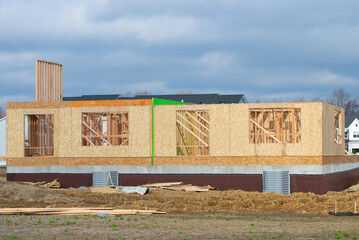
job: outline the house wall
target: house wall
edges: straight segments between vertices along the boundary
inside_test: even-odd
[[[194,165],[198,164],[207,165],[309,165],[324,164],[322,156],[344,156],[344,144],[334,144],[334,122],[333,110],[343,111],[343,109],[330,105],[319,103],[256,103],[254,104],[221,104],[199,105],[158,105],[154,107],[154,147],[155,165]],[[136,163],[140,165],[151,165],[151,105],[147,102],[133,106],[115,101],[101,101],[96,105],[96,101],[86,101],[88,102],[18,103],[10,103],[7,108],[8,124],[7,150],[10,163],[22,166],[24,161],[30,162],[28,157],[21,161],[24,156],[24,114],[52,113],[55,119],[54,134],[55,150],[54,157],[48,157],[45,161],[37,158],[34,162],[42,162],[42,165],[61,165],[73,162],[79,165],[132,165]],[[272,143],[254,144],[249,142],[249,108],[301,108],[301,143]],[[94,147],[82,146],[81,137],[81,112],[105,112],[107,111],[129,111],[129,146],[98,146]],[[176,110],[208,110],[210,117],[210,156],[185,157],[176,155]],[[346,162],[342,159],[330,159],[331,162]],[[129,162],[132,157],[134,162]]]
[[[2,158],[6,156],[6,119],[5,117],[1,119],[0,120],[0,161],[2,161],[1,157]]]
[[[203,105],[189,105],[155,106],[155,157],[176,157],[176,110],[208,110],[210,117],[210,156],[219,157],[252,156],[256,157],[267,156],[322,156],[322,141],[321,137],[322,131],[322,103],[273,103],[269,104],[265,103],[255,104],[229,104],[223,105],[219,104]],[[255,144],[249,142],[249,109],[252,108],[301,108],[301,143],[277,143]]]

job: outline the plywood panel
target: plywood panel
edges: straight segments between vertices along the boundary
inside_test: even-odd
[[[271,157],[265,156],[247,156],[229,157],[195,156],[191,156],[189,157],[156,157],[155,160],[156,165],[216,165],[214,166],[223,165],[318,165],[322,164],[322,156],[275,156]]]
[[[99,158],[95,157],[77,158],[69,158],[47,157],[38,157],[34,158],[7,158],[7,166],[133,166],[137,165],[142,166],[147,166],[151,165],[151,158],[147,157],[141,158],[123,158],[119,157],[115,158]]]
[[[24,117],[23,110],[19,109],[7,109],[7,123],[6,130],[7,134],[6,135],[7,143],[6,148],[7,146],[7,157],[24,157]]]
[[[115,109],[112,107],[109,109],[120,111],[118,112],[128,111],[129,117],[129,146],[82,146],[81,139],[82,135],[81,130],[81,111],[77,108],[73,108],[72,112],[73,120],[73,146],[74,144],[73,155],[77,157],[151,157],[151,106],[131,106],[126,108],[118,107]],[[89,109],[95,111],[107,111],[107,107],[97,108]],[[85,110],[90,110],[86,108]]]
[[[181,106],[173,105],[164,105],[160,106],[154,106],[154,142],[155,146],[154,151],[155,156],[176,156],[176,109]]]
[[[230,133],[233,128],[231,122],[230,105],[226,104],[215,104],[210,106],[210,112],[210,156],[230,156],[230,145],[231,140]]]
[[[135,99],[133,100],[108,100],[88,101],[69,101],[67,106],[70,107],[88,107],[95,106],[93,107],[106,106],[141,106],[148,105],[146,106],[152,105],[152,99]]]
[[[72,155],[72,109],[70,108],[60,108],[59,111],[58,125],[59,133],[58,143],[59,151],[58,157],[71,157]]]

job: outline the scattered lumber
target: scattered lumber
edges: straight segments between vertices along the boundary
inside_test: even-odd
[[[57,180],[59,179],[57,178],[51,182],[44,184],[41,186],[48,188],[60,188],[61,186],[59,182]]]
[[[102,208],[2,208],[0,211],[0,215],[15,215],[19,214],[24,215],[96,215],[99,213],[107,213],[110,215],[133,215],[140,214],[138,215],[161,214],[165,214],[165,212],[154,210],[140,210],[124,209]]]
[[[41,181],[43,182],[34,182],[36,183],[32,182],[22,182],[22,183],[30,185],[37,186],[42,185],[46,183],[46,181]]]
[[[192,184],[183,185],[183,182],[168,182],[164,183],[156,183],[141,185],[141,187],[154,188],[158,188],[170,190],[179,191],[183,191],[202,192],[211,190],[215,190],[215,188],[213,187],[208,186],[208,187],[193,186]]]
[[[184,183],[182,182],[166,182],[164,183],[154,183],[141,185],[141,187],[153,188],[157,188],[170,187],[176,185],[181,185]]]

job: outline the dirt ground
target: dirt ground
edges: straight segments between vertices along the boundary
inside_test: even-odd
[[[333,217],[327,213],[334,210],[335,200],[337,200],[338,211],[354,211],[354,202],[359,203],[359,192],[333,192],[322,195],[317,195],[310,193],[295,193],[288,195],[271,193],[247,192],[238,190],[232,191],[187,192],[158,189],[151,189],[145,196],[134,193],[127,194],[115,189],[97,189],[96,193],[90,189],[82,190],[60,189],[50,189],[17,182],[7,182],[4,177],[0,177],[0,208],[19,207],[113,207],[119,209],[151,209],[165,211],[166,215],[136,216],[112,216],[105,218],[94,216],[0,216],[0,239],[98,239],[102,238],[113,239],[337,239],[344,238],[357,239],[359,235],[359,217]]]
[[[279,194],[268,192],[261,193],[257,192],[246,192],[238,190],[228,191],[220,191],[214,190],[207,192],[193,192],[175,191],[159,189],[150,190],[148,194],[142,195],[134,193],[127,194],[119,190],[115,193],[110,193],[92,192],[88,190],[49,189],[17,182],[7,182],[5,178],[0,178],[0,207],[93,207],[97,206],[106,207],[112,207],[122,209],[148,209],[159,210],[171,213],[232,213],[236,214],[241,213],[283,213],[298,214],[327,215],[327,212],[334,211],[335,203],[337,199],[337,210],[341,212],[349,211],[353,213],[355,200],[359,205],[359,192],[350,193],[340,192],[333,192],[322,195],[316,195],[312,193],[294,193],[289,195]]]
[[[183,239],[296,239],[357,239],[359,235],[359,218],[310,217],[265,215],[261,214],[257,215],[217,214],[166,214],[164,215],[151,215],[113,216],[102,218],[94,216],[0,216],[0,239],[7,239]]]

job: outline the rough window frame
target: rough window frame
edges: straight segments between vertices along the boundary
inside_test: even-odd
[[[82,135],[81,133],[82,146],[129,146],[129,112],[82,112],[81,116],[82,126]]]
[[[176,110],[176,152],[177,156],[195,156],[210,155],[210,125],[209,110]]]
[[[337,144],[342,144],[343,140],[342,139],[342,131],[343,125],[342,121],[341,112],[339,111],[334,111],[334,142]]]
[[[269,143],[301,143],[301,108],[250,108],[249,111],[249,139],[250,143],[254,144]]]
[[[54,156],[54,114],[24,114],[24,156],[27,157],[50,156]]]

